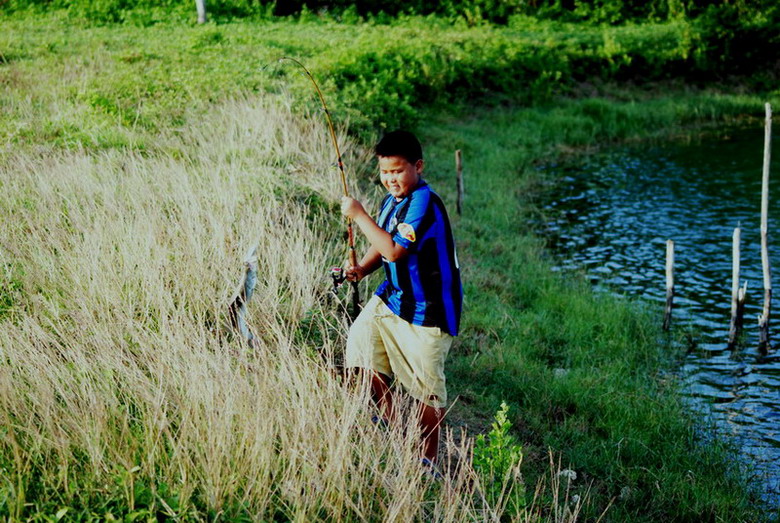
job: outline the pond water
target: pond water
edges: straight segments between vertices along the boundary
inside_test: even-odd
[[[545,165],[557,181],[545,198],[543,232],[557,260],[557,271],[583,271],[597,289],[633,298],[639,297],[657,305],[660,324],[665,300],[665,255],[667,238],[675,241],[675,303],[672,330],[691,333],[691,347],[680,370],[684,393],[695,410],[714,419],[717,430],[737,443],[744,465],[771,506],[780,507],[780,289],[780,278],[773,276],[774,298],[769,337],[778,348],[765,355],[758,352],[757,316],[764,302],[759,230],[764,129],[736,130],[721,137],[696,143],[628,148],[593,155],[574,165]],[[732,270],[732,233],[739,223],[742,228],[742,281],[749,282],[742,342],[736,349],[728,349]],[[774,157],[770,187],[769,247],[773,273],[780,276],[780,199],[780,149],[774,136]]]

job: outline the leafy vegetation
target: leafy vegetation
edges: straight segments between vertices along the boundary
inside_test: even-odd
[[[491,505],[508,505],[510,513],[519,514],[526,506],[526,492],[520,471],[523,455],[522,448],[510,432],[512,425],[507,416],[509,408],[506,403],[502,402],[493,422],[491,431],[487,435],[479,434],[475,440],[473,454],[473,464],[476,471],[480,474],[483,493]]]
[[[630,82],[640,84],[674,78],[697,86],[739,72],[742,85],[771,89],[776,83],[775,57],[780,54],[775,11],[743,13],[723,8],[694,20],[680,19],[615,27],[578,25],[517,16],[504,26],[484,25],[473,27],[437,18],[403,17],[382,23],[342,24],[328,16],[301,16],[298,20],[276,19],[193,27],[173,21],[140,28],[129,25],[111,25],[73,32],[71,19],[60,10],[44,16],[17,16],[4,20],[0,48],[7,66],[0,70],[7,97],[10,90],[40,86],[29,99],[7,98],[1,101],[11,116],[0,129],[0,136],[15,141],[46,139],[64,144],[113,147],[126,142],[128,126],[153,132],[164,126],[181,124],[186,109],[250,92],[293,90],[297,100],[311,100],[310,109],[317,108],[309,86],[295,68],[275,63],[276,58],[290,54],[304,61],[325,88],[336,117],[355,133],[370,136],[376,129],[416,125],[421,107],[443,108],[453,103],[483,101],[539,104],[571,92],[584,82]],[[125,143],[131,147],[146,147],[144,143]]]
[[[388,1],[368,0],[351,1],[345,0],[290,0],[283,2],[271,0],[224,0],[209,5],[209,9],[219,17],[276,16],[335,13],[343,20],[358,19],[362,17],[385,20],[404,15],[438,15],[452,20],[459,19],[475,24],[487,22],[506,24],[515,16],[529,16],[576,22],[619,24],[628,21],[668,21],[720,11],[751,15],[774,10],[777,5],[770,0],[627,0],[599,0],[592,2],[572,0],[446,0],[439,2],[426,2],[422,0],[392,0]],[[194,7],[184,0],[102,0],[95,2],[84,0],[2,0],[0,8],[10,11],[30,9],[68,9],[75,15],[102,22],[119,22],[133,20],[132,13],[158,10],[182,16]]]

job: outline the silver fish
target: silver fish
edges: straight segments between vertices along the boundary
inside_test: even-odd
[[[250,346],[255,346],[256,340],[245,320],[247,312],[246,306],[254,293],[257,282],[258,261],[257,252],[257,245],[254,245],[247,253],[244,259],[244,271],[228,308],[228,314],[232,328],[238,331],[244,339],[248,342]]]

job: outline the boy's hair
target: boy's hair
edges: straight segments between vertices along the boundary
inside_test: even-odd
[[[413,133],[401,130],[397,130],[386,134],[375,147],[375,154],[382,157],[397,156],[402,157],[411,164],[415,164],[419,160],[423,159],[422,147],[419,141]]]

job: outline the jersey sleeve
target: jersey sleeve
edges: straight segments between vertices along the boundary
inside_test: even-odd
[[[415,250],[419,239],[423,237],[426,219],[425,221],[425,216],[429,208],[430,196],[430,192],[418,190],[413,193],[408,208],[403,217],[399,218],[393,238],[394,242],[410,250]]]

